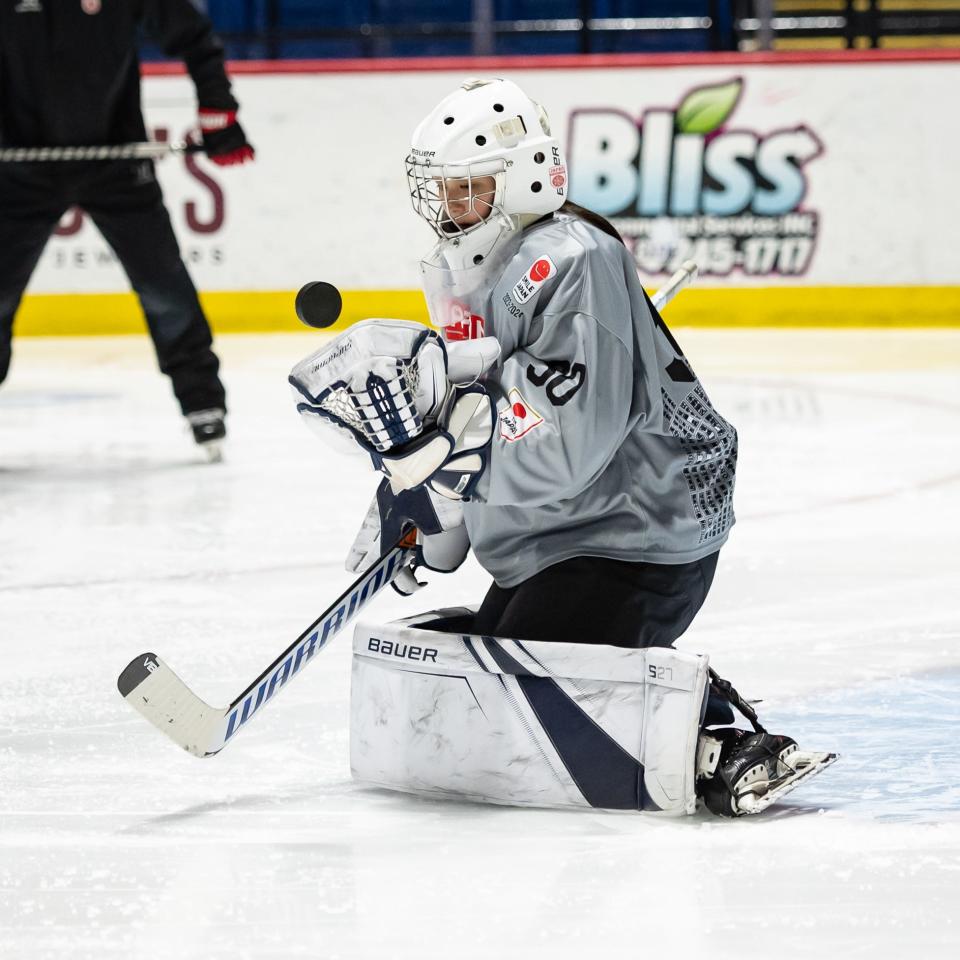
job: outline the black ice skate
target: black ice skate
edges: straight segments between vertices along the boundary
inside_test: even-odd
[[[195,442],[204,450],[210,462],[220,462],[222,458],[222,446],[226,435],[225,420],[225,410],[217,408],[187,413],[186,418],[191,428]]]
[[[697,756],[697,791],[708,809],[715,814],[729,817],[759,813],[797,787],[803,780],[811,778],[837,760],[837,753],[801,751],[791,737],[769,733],[760,725],[755,711],[730,685],[711,671],[711,694],[720,695],[743,713],[754,726],[755,732],[734,728],[708,729],[701,731]]]
[[[802,780],[815,775],[836,760],[837,754],[802,752],[791,737],[734,729],[708,731],[701,739],[713,742],[719,751],[719,762],[713,776],[700,782],[699,792],[709,810],[715,814],[729,817],[758,813],[794,789]],[[709,742],[703,745],[711,749]]]

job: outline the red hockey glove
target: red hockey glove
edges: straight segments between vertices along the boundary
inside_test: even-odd
[[[255,151],[248,142],[242,128],[236,120],[236,110],[224,110],[200,107],[199,112],[199,124],[202,135],[204,151],[213,162],[222,166],[241,164],[254,159]]]

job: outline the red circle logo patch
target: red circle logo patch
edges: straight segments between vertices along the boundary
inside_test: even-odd
[[[518,419],[522,419],[526,416],[527,412],[524,406],[519,402],[515,402],[512,407],[512,412]]]
[[[547,279],[550,273],[550,263],[545,259],[540,259],[534,263],[529,272],[530,279],[535,282],[539,282]]]

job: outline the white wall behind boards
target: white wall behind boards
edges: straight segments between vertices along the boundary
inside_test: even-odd
[[[681,259],[691,254],[702,265],[702,286],[959,285],[960,270],[956,157],[960,155],[960,111],[946,108],[960,91],[960,62],[659,67],[502,71],[545,105],[568,153],[573,199],[601,209],[622,228],[652,286]],[[157,168],[185,255],[199,288],[210,291],[287,290],[318,278],[355,291],[416,288],[418,257],[429,248],[432,235],[410,209],[403,166],[410,132],[422,115],[464,78],[461,73],[432,72],[245,75],[234,78],[243,124],[257,150],[257,163],[240,168],[217,168],[204,158],[168,158]],[[40,293],[123,291],[128,285],[91,223],[70,215],[43,257],[30,289]],[[151,130],[178,139],[194,124],[194,90],[186,76],[151,76],[144,80],[146,117]]]

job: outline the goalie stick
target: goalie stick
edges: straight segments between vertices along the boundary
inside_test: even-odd
[[[327,644],[373,597],[394,580],[401,570],[414,559],[414,553],[405,537],[359,578],[226,708],[212,707],[196,695],[163,660],[153,653],[140,654],[124,669],[116,682],[121,695],[152,724],[194,756],[207,757],[217,754],[254,715],[263,706]]]
[[[380,592],[393,581],[415,557],[409,529],[401,539],[366,571],[251,683],[225,709],[211,706],[197,696],[161,658],[151,651],[135,657],[121,673],[117,682],[119,693],[155,727],[188,752],[198,757],[210,757],[221,751],[265,704],[296,675]],[[653,297],[652,301],[659,311],[696,275],[697,266],[687,260]]]
[[[659,312],[674,296],[695,279],[698,271],[698,266],[693,260],[686,260],[668,280],[651,298],[651,302]]]

